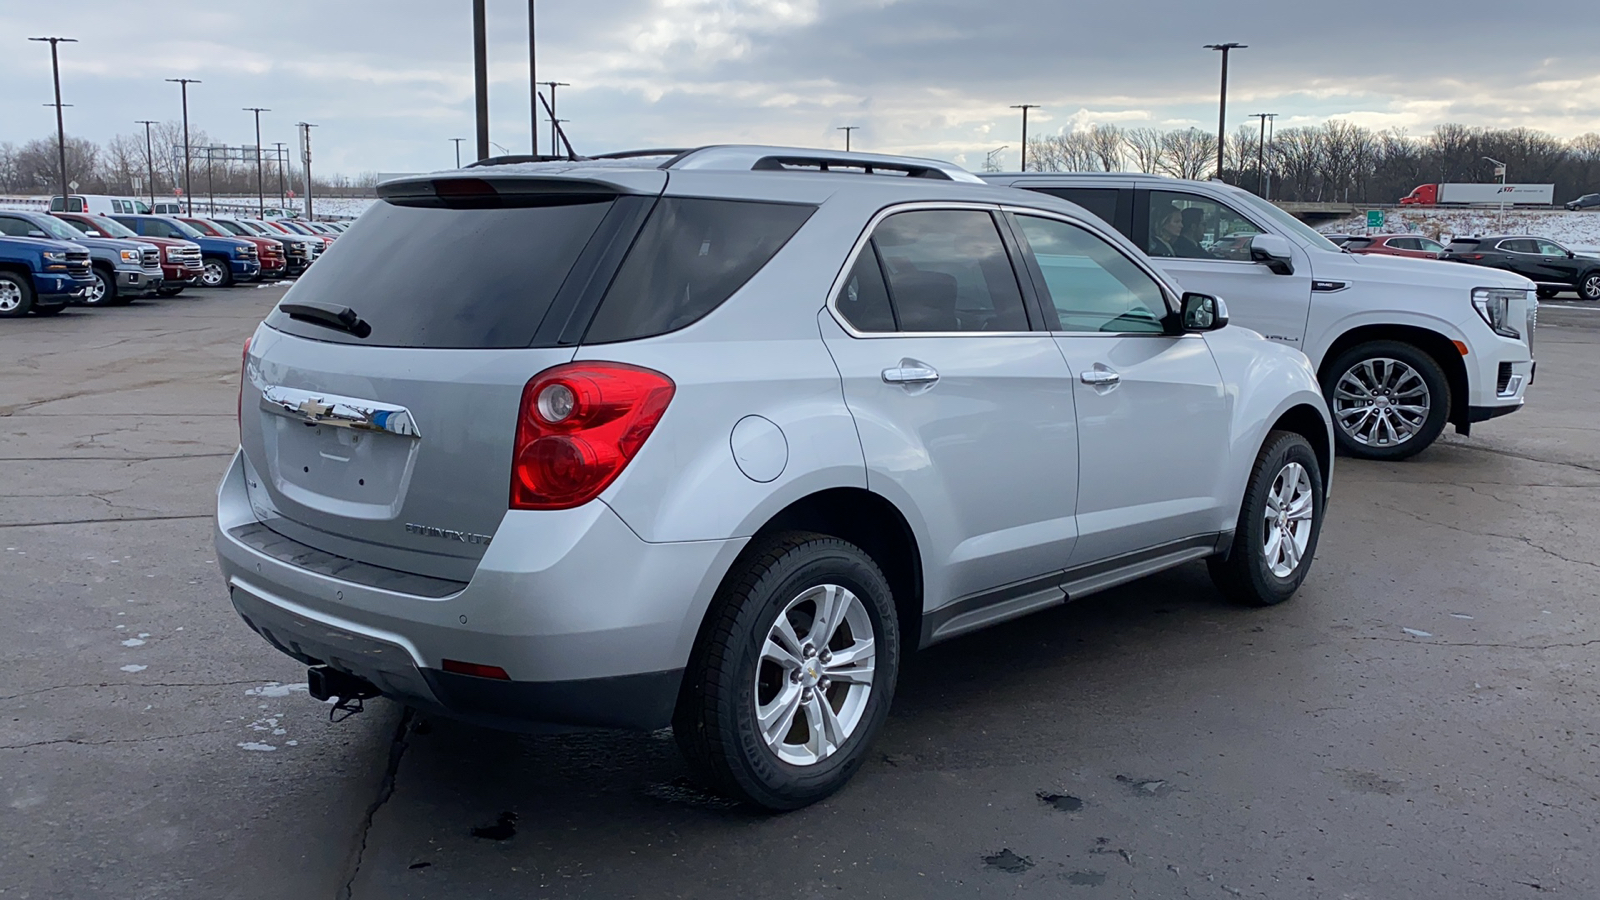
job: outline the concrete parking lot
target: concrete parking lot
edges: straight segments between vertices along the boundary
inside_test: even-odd
[[[1339,460],[1328,523],[1309,582],[1293,602],[1267,611],[1223,604],[1198,564],[937,647],[911,659],[875,757],[841,795],[807,810],[772,818],[736,808],[689,785],[669,734],[512,736],[406,713],[384,700],[341,724],[304,693],[304,671],[248,631],[229,606],[211,551],[212,490],[236,444],[235,402],[241,344],[283,288],[192,291],[176,299],[0,324],[0,897],[40,898],[753,897],[1215,897],[1326,898],[1594,896],[1600,891],[1600,705],[1596,699],[1600,548],[1600,310],[1572,302],[1545,305],[1538,336],[1539,376],[1528,408],[1396,465]]]

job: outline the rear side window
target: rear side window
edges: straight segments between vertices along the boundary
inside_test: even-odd
[[[349,308],[372,328],[365,340],[275,311],[266,321],[272,328],[312,339],[375,346],[427,348],[509,348],[529,346],[556,293],[614,202],[609,198],[582,197],[573,202],[491,209],[456,209],[376,203],[284,297],[284,302],[316,302]]]
[[[1011,260],[990,213],[979,210],[931,210],[897,213],[886,218],[874,232],[873,243],[879,251],[901,332],[1020,332],[1030,328]]]
[[[859,332],[882,333],[895,331],[897,327],[884,279],[873,245],[869,242],[861,251],[839,295],[836,306],[840,314]]]
[[[815,211],[815,206],[697,198],[664,198],[659,201],[622,264],[584,338],[584,343],[604,343],[644,338],[672,332],[696,322],[727,300],[772,258]]]
[[[1056,197],[1078,205],[1114,227],[1118,224],[1117,210],[1119,194],[1119,190],[1106,188],[1083,188],[1047,187],[1035,189],[1039,192]]]

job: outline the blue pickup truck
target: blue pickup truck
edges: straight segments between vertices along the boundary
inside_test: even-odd
[[[114,214],[109,217],[125,225],[141,236],[187,240],[200,245],[204,266],[199,280],[205,287],[225,287],[237,281],[256,281],[261,275],[258,251],[254,243],[237,238],[208,236],[173,216],[161,215],[136,215]]]
[[[72,300],[84,298],[95,284],[89,250],[79,244],[43,239],[0,237],[0,317],[9,318],[24,316],[31,311],[38,315],[56,315]]]

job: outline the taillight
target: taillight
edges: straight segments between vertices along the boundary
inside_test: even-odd
[[[242,443],[242,402],[244,385],[248,377],[247,372],[248,355],[251,342],[251,338],[246,338],[243,347],[241,363],[241,373],[236,414],[236,419],[240,432]]]
[[[518,419],[511,480],[510,507],[514,509],[565,509],[585,504],[602,492],[635,456],[662,417],[676,390],[673,381],[657,371],[616,363],[579,362],[557,366],[532,378],[524,388]]]

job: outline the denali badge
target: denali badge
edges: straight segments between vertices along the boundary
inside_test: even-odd
[[[490,545],[493,535],[480,534],[439,528],[431,526],[409,523],[404,525],[406,532],[427,537],[439,538],[477,545]]]

